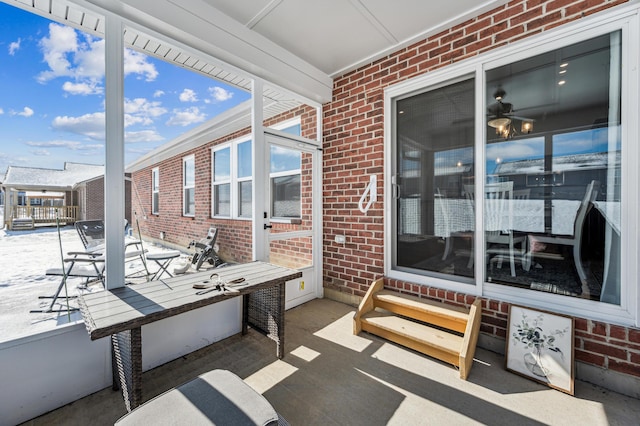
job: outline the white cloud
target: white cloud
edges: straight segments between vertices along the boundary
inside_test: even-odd
[[[75,66],[72,71],[77,79],[88,79],[96,81],[100,81],[104,77],[105,67],[105,39],[97,39],[85,33],[85,40],[79,44],[79,47],[72,59]]]
[[[39,44],[42,51],[44,62],[48,65],[48,69],[39,73],[36,78],[42,84],[56,78],[63,77],[73,78],[79,86],[84,84],[88,87],[98,88],[104,76],[105,68],[104,58],[105,54],[105,41],[87,34],[76,31],[72,28],[53,23],[49,27],[49,34],[41,39]],[[147,81],[152,81],[157,77],[158,73],[153,63],[149,62],[147,56],[129,49],[125,49],[124,58],[124,69],[125,75],[138,74]],[[80,90],[68,90],[67,93],[84,95],[90,93]],[[96,90],[92,94],[98,94],[103,92]]]
[[[31,147],[38,148],[30,151],[36,155],[44,155],[42,154],[36,154],[36,152],[45,152],[50,153],[50,151],[45,148],[54,149],[65,149],[82,152],[84,151],[95,152],[96,150],[100,150],[104,148],[104,144],[88,144],[76,141],[64,140],[53,140],[49,141],[45,141],[41,142],[31,141],[24,143]]]
[[[151,102],[144,98],[136,98],[131,100],[129,99],[125,99],[125,113],[134,114],[143,114],[147,116],[155,118],[160,116],[168,112],[166,108],[162,107],[162,103],[158,101]]]
[[[1,107],[0,110],[0,115],[4,114],[4,111]]]
[[[30,152],[32,155],[39,156],[49,156],[51,155],[50,151],[49,151],[45,149],[33,149],[35,150],[30,150]]]
[[[144,98],[136,98],[132,100],[126,98],[124,107],[125,115],[125,126],[127,127],[135,124],[152,125],[155,119],[167,113],[167,109],[162,106],[161,102],[157,101],[151,102]]]
[[[20,49],[21,42],[21,40],[19,37],[18,40],[10,43],[9,46],[9,55],[13,56],[14,55],[16,54],[14,53]]]
[[[222,102],[231,99],[233,96],[233,92],[232,92],[221,87],[216,86],[214,87],[210,87],[208,90],[211,95],[216,102]]]
[[[80,142],[75,141],[57,140],[52,141],[38,142],[32,141],[26,142],[26,145],[33,147],[44,148],[64,148],[76,150],[80,146]]]
[[[25,117],[31,117],[34,113],[33,109],[29,108],[30,107],[25,106],[22,111],[18,112],[12,110],[11,112],[10,110],[10,115],[14,116],[17,115]]]
[[[486,152],[486,159],[493,160],[500,158],[501,162],[524,158],[534,158],[540,155],[540,152],[538,148],[543,147],[543,145],[530,145],[519,143],[514,143],[511,142],[505,143],[487,145]]]
[[[143,130],[141,131],[137,131],[125,132],[125,142],[128,143],[154,142],[165,140],[157,131],[153,130]]]
[[[137,74],[144,77],[147,82],[155,80],[158,74],[154,64],[149,62],[147,56],[141,53],[129,49],[125,49],[124,58],[124,71],[125,75],[133,74]]]
[[[166,125],[179,126],[187,126],[191,124],[202,122],[206,119],[206,115],[203,113],[201,113],[198,107],[191,107],[183,110],[173,109],[173,116],[167,121]]]
[[[165,93],[164,91],[160,90],[156,90],[153,95],[154,98],[160,97],[164,95]]]
[[[85,136],[95,140],[104,140],[105,134],[105,114],[101,112],[86,114],[78,117],[62,116],[55,117],[52,123],[52,129],[64,131]]]
[[[66,92],[73,95],[82,95],[103,94],[103,87],[97,85],[95,81],[76,83],[68,81],[63,84],[62,89]]]
[[[153,147],[149,147],[141,148],[143,147],[130,148],[130,147],[126,149],[126,151],[127,153],[138,154],[138,155],[147,153],[154,149]]]
[[[185,88],[181,94],[179,96],[179,100],[182,102],[196,102],[198,101],[197,94],[191,89]]]
[[[45,82],[60,76],[72,76],[71,63],[68,59],[68,55],[78,50],[78,45],[76,33],[72,28],[52,23],[49,26],[49,35],[40,40],[40,46],[43,52],[44,60],[49,67],[49,70],[41,72],[37,77],[40,82]]]

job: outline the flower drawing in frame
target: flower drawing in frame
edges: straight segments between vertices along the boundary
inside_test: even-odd
[[[551,387],[573,395],[574,374],[573,351],[573,338],[574,334],[573,319],[570,317],[520,306],[512,305],[509,311],[509,318],[507,334],[506,369],[545,384]]]

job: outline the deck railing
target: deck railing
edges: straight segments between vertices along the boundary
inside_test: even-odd
[[[33,218],[34,223],[50,223],[54,224],[57,216],[61,222],[70,223],[74,223],[78,217],[78,206],[61,206],[53,207],[49,206],[45,207],[39,206],[13,206],[12,219]]]

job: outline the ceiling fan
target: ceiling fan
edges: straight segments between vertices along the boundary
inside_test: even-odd
[[[513,125],[512,120],[515,119],[522,121],[521,129],[521,133],[526,134],[530,133],[533,128],[533,119],[514,115],[513,103],[503,102],[507,92],[499,86],[492,96],[495,98],[496,102],[488,106],[487,108],[490,118],[487,123],[491,127],[496,128],[496,134],[506,138],[513,136],[518,133]]]

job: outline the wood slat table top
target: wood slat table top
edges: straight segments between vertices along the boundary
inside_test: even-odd
[[[172,278],[131,285],[107,291],[81,295],[78,300],[85,324],[92,340],[94,340],[127,330],[227,299],[250,293],[257,290],[280,284],[302,276],[301,272],[263,262],[250,262],[202,272],[177,276]],[[245,278],[242,284],[231,284],[228,291],[212,291],[201,295],[195,294],[200,290],[192,288],[194,284],[201,284],[208,280],[215,285],[216,277],[210,279],[211,273],[217,273],[223,282],[229,282],[238,278]]]

